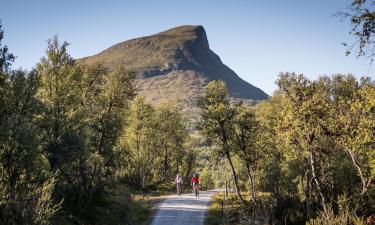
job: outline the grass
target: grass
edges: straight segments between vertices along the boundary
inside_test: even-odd
[[[112,187],[107,191],[100,196],[96,196],[90,204],[75,207],[71,206],[71,211],[61,211],[56,220],[55,224],[59,225],[66,224],[90,224],[117,225],[126,224],[131,218],[131,213],[129,213],[129,210],[134,203],[130,197],[128,191],[121,185],[117,185]]]
[[[223,193],[218,193],[212,196],[212,202],[207,213],[205,220],[205,225],[217,225],[226,224],[227,219],[223,209],[224,195]]]
[[[92,203],[83,207],[75,207],[70,211],[61,211],[54,224],[59,225],[87,224],[96,225],[126,225],[130,224],[135,225],[146,225],[150,224],[154,213],[156,204],[164,200],[164,196],[172,193],[170,188],[167,187],[159,188],[155,191],[147,192],[137,191],[128,187],[123,184],[114,185],[99,198],[94,199]]]
[[[269,193],[257,193],[258,200],[256,205],[250,204],[246,210],[237,197],[236,193],[229,193],[227,198],[224,198],[224,193],[218,193],[213,196],[211,205],[210,206],[205,219],[205,225],[234,225],[232,224],[240,225],[245,224],[249,225],[254,224],[266,224],[267,218],[267,209],[269,204],[273,204],[273,200]],[[244,192],[243,195],[246,200],[250,202],[251,198],[250,194]]]
[[[130,205],[129,209],[130,217],[131,215],[131,220],[133,224],[141,225],[145,225],[149,224],[152,213],[152,202],[147,200],[142,199],[137,199],[135,198]]]

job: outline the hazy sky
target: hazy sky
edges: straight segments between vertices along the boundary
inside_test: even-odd
[[[66,40],[71,43],[70,52],[73,57],[77,58],[98,53],[116,43],[137,37],[156,33],[176,26],[188,24],[205,26],[211,49],[219,55],[224,63],[235,71],[241,78],[271,94],[276,88],[275,81],[281,71],[302,73],[311,78],[326,74],[343,73],[352,73],[358,76],[370,76],[374,78],[374,64],[371,68],[368,61],[351,56],[345,57],[345,47],[340,43],[350,41],[351,37],[348,33],[350,29],[348,21],[340,22],[339,18],[331,16],[338,11],[346,9],[352,0],[196,0],[136,0],[132,1],[92,0],[63,0],[59,1],[45,0],[0,0],[1,11],[0,15],[5,33],[5,42],[17,57],[14,67],[32,68],[44,54],[47,39],[58,33],[60,40]]]

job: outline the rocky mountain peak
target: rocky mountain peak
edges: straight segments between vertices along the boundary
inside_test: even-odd
[[[223,80],[227,85],[230,95],[234,98],[242,99],[245,101],[256,101],[264,99],[268,97],[263,91],[258,88],[253,86],[242,79],[233,71],[230,68],[223,64],[219,57],[210,49],[205,29],[201,26],[196,26],[187,25],[174,28],[152,35],[138,38],[119,43],[95,55],[80,59],[79,61],[86,64],[101,63],[110,68],[113,68],[119,64],[123,64],[128,69],[134,71],[138,74],[137,84],[140,90],[140,94],[144,96],[149,103],[157,103],[171,101],[176,101],[182,104],[186,108],[192,108],[196,107],[196,101],[203,93],[208,82],[212,80]]]
[[[150,37],[157,36],[161,36],[165,35],[167,37],[171,39],[177,38],[183,41],[190,41],[202,48],[209,49],[209,45],[207,37],[206,32],[203,26],[199,25],[183,25],[185,26],[181,26],[170,29],[152,36]]]

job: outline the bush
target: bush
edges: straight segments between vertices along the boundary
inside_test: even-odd
[[[336,215],[332,207],[333,206],[329,207],[327,214],[321,211],[315,219],[311,219],[305,224],[309,225],[319,224],[320,225],[341,225],[345,224],[350,225],[363,225],[367,224],[364,219],[358,216],[351,210],[350,209],[350,201],[345,194],[339,196],[337,202],[338,208],[338,212]]]

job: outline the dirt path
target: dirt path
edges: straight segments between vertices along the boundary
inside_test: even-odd
[[[184,194],[179,196],[175,195],[168,196],[165,201],[156,206],[157,210],[155,214],[151,225],[203,225],[206,212],[208,208],[209,203],[213,194],[218,191],[214,190],[212,191],[201,191],[199,197],[195,197],[192,193],[190,194]]]

